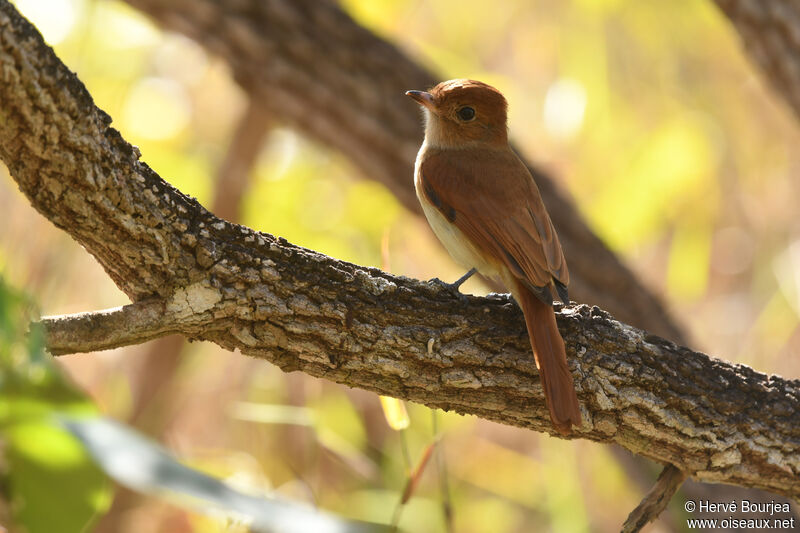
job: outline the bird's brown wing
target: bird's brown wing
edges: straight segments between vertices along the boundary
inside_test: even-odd
[[[427,154],[420,168],[421,187],[428,200],[476,246],[506,266],[514,276],[539,294],[538,289],[551,287],[553,278],[565,287],[569,281],[569,274],[560,243],[537,187],[527,168],[511,150],[487,150],[471,151],[449,150]]]

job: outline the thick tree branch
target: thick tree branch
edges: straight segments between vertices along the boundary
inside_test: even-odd
[[[184,305],[185,313],[173,312],[164,325],[273,362],[285,370],[299,370],[338,382],[442,408],[541,431],[551,430],[519,310],[506,296],[460,300],[441,287],[358,267],[274,241],[269,237],[239,228],[241,239],[221,238],[219,246],[240,248],[216,270],[216,280],[179,290],[161,309]],[[563,309],[558,315],[583,407],[584,423],[580,436],[601,442],[615,442],[642,456],[675,465],[703,480],[755,486],[793,497],[800,496],[800,383],[757,373],[747,367],[731,365],[688,350],[619,323],[597,308],[580,306]],[[49,324],[55,329],[51,338],[59,338],[58,328],[68,320]]]
[[[342,152],[370,178],[383,182],[410,211],[421,212],[412,185],[413,163],[423,135],[418,108],[403,95],[407,89],[430,87],[439,80],[388,42],[359,26],[333,2],[317,0],[174,0],[124,0],[152,17],[163,28],[183,33],[228,62],[238,82],[276,117],[315,139]],[[660,303],[589,229],[572,203],[559,191],[549,176],[531,166],[568,258],[571,277],[570,294],[579,301],[600,305],[622,320],[678,341],[686,341],[682,330]]]
[[[751,0],[714,0],[720,9],[731,21],[737,30],[744,45],[751,58],[761,69],[776,92],[791,106],[795,113],[796,118],[800,119],[800,3],[796,0],[774,0],[763,2]]]
[[[77,239],[137,304],[107,315],[51,322],[50,339],[62,338],[59,329],[93,320],[107,325],[138,309],[162,309],[161,326],[272,362],[285,370],[298,370],[351,386],[540,431],[552,431],[519,309],[505,296],[461,300],[440,287],[335,260],[217,218],[159,178],[109,124],[108,117],[96,108],[82,84],[63,66],[30,25],[4,0],[0,0],[0,155],[34,208]],[[672,464],[700,479],[762,488],[792,497],[800,497],[800,382],[759,374],[751,369],[710,358],[618,322],[596,307],[576,306],[559,311],[558,316],[583,409],[584,423],[579,436],[600,442],[616,442],[639,455]],[[149,324],[147,312],[139,322]]]
[[[217,280],[177,291],[176,297],[159,308],[184,308],[165,317],[163,326],[271,361],[288,370],[300,370],[326,379],[438,407],[542,431],[551,430],[519,309],[504,295],[460,301],[443,288],[344,263],[238,228],[241,233],[240,249],[217,270]],[[601,442],[616,442],[637,454],[673,464],[703,480],[755,486],[794,497],[800,496],[800,382],[759,374],[746,367],[727,364],[618,323],[597,308],[578,306],[561,310],[558,315],[583,407],[584,423],[580,436]],[[59,329],[71,319],[48,323],[53,340],[61,337]],[[236,239],[220,239],[220,246],[234,246]],[[53,350],[65,352],[68,348],[56,345]]]

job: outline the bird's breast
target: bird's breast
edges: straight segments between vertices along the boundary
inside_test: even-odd
[[[467,269],[475,268],[483,275],[487,277],[494,277],[498,275],[498,268],[491,262],[485,256],[464,234],[455,223],[451,222],[429,198],[425,191],[424,180],[418,165],[415,174],[415,189],[424,213],[434,233],[457,264]],[[459,215],[454,212],[455,217]]]

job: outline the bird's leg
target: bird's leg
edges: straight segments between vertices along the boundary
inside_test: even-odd
[[[457,280],[453,283],[449,285],[458,292],[460,286],[476,273],[477,269],[474,267],[467,272]]]
[[[460,293],[459,289],[461,285],[465,282],[473,275],[477,272],[477,268],[471,268],[468,272],[452,283],[447,283],[443,281],[438,278],[433,278],[430,283],[435,283],[447,289],[462,300],[466,300],[466,296]]]

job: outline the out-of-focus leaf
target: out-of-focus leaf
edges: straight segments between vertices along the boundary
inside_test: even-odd
[[[15,523],[29,533],[49,533],[57,531],[67,533],[86,531],[94,516],[107,507],[110,500],[105,477],[89,458],[81,446],[72,439],[69,434],[49,420],[39,419],[3,427],[3,438],[6,447],[5,458],[9,467],[8,478]]]
[[[227,514],[236,519],[249,521],[251,531],[259,532],[304,533],[334,533],[388,531],[387,527],[376,524],[346,521],[325,513],[293,503],[249,495],[235,490],[219,480],[180,464],[162,448],[121,424],[106,418],[71,418],[62,418],[62,423],[79,439],[105,472],[119,483],[137,491],[165,498],[176,504],[202,511]]]
[[[404,402],[395,398],[384,396],[380,396],[381,405],[388,424],[393,430],[398,431],[403,430],[409,427],[410,421]]]
[[[95,516],[107,507],[110,500],[107,480],[83,449],[53,418],[54,413],[92,413],[95,409],[91,402],[65,379],[44,351],[40,333],[35,330],[26,336],[27,325],[32,315],[32,305],[24,295],[8,286],[0,276],[0,442],[6,469],[0,476],[0,483],[6,487],[15,526],[29,533],[48,533],[56,531],[67,533],[86,531]]]

